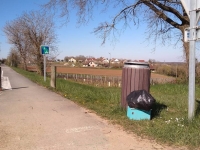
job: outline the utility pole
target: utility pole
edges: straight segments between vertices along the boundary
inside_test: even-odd
[[[111,64],[111,53],[109,53],[110,57],[109,64],[109,69],[111,66],[110,67]]]

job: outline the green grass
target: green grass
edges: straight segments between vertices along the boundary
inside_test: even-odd
[[[82,106],[94,111],[99,115],[109,120],[113,123],[121,125],[128,131],[143,136],[153,139],[162,143],[178,146],[185,146],[191,149],[199,148],[200,146],[200,86],[196,85],[196,113],[195,117],[193,121],[188,121],[187,117],[188,113],[188,105],[187,107],[188,99],[188,85],[180,84],[164,84],[152,85],[150,89],[150,93],[156,100],[152,113],[152,119],[150,120],[134,121],[136,120],[129,120],[126,115],[126,110],[123,110],[120,106],[120,100],[121,88],[107,88],[95,87],[81,84],[61,79],[57,79],[57,86],[56,90],[49,87],[50,80],[48,77],[46,82],[44,82],[43,77],[31,72],[24,71],[17,68],[12,68],[22,74],[31,80],[54,91],[71,100]]]

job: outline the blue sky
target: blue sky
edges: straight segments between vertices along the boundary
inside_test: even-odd
[[[70,22],[65,26],[61,26],[61,22],[64,20],[57,17],[56,22],[57,27],[56,32],[58,36],[58,42],[57,44],[59,52],[58,59],[64,59],[65,56],[75,56],[79,55],[99,57],[104,57],[109,58],[110,56],[113,58],[120,58],[136,60],[140,60],[142,59],[147,61],[150,59],[154,59],[157,61],[164,61],[168,62],[172,61],[176,62],[179,61],[183,61],[182,55],[183,56],[182,50],[179,45],[175,48],[173,45],[169,46],[157,45],[156,50],[152,50],[154,45],[145,40],[145,25],[142,25],[138,28],[133,26],[131,29],[129,28],[124,31],[118,38],[118,40],[113,43],[110,39],[102,46],[101,44],[102,40],[92,33],[93,29],[98,26],[99,23],[104,21],[109,18],[109,14],[114,12],[109,12],[105,14],[98,15],[91,20],[88,24],[77,27],[75,14],[71,14],[70,18]],[[24,11],[38,10],[42,8],[38,4],[43,4],[49,0],[1,0],[0,11],[0,58],[6,58],[9,52],[11,45],[7,43],[7,39],[2,30],[5,25],[6,21],[11,21],[22,15]],[[199,55],[197,50],[197,52],[197,58]]]

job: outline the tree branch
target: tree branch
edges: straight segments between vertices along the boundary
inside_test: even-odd
[[[151,0],[151,2],[160,8],[165,11],[167,11],[174,14],[175,15],[183,22],[187,22],[189,25],[189,19],[187,16],[187,18],[182,15],[175,9],[171,7],[167,6],[166,5],[159,2],[157,1],[159,0]]]
[[[150,8],[150,9],[156,13],[159,18],[161,18],[168,23],[176,28],[180,29],[180,27],[181,25],[177,23],[164,14],[163,12],[158,9],[152,4],[149,2],[145,0],[144,4]]]

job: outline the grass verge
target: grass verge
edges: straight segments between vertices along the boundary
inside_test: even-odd
[[[46,87],[77,103],[78,104],[94,111],[99,115],[117,124],[121,125],[128,131],[133,132],[141,136],[145,136],[151,139],[159,141],[159,142],[176,146],[185,146],[191,149],[198,149],[200,145],[200,86],[196,85],[196,108],[195,117],[193,121],[188,121],[187,117],[188,111],[187,113],[188,105],[187,107],[188,95],[188,85],[180,84],[165,84],[155,85],[151,86],[150,91],[151,95],[156,99],[156,103],[153,109],[152,114],[152,120],[144,120],[140,121],[130,120],[126,117],[126,111],[120,108],[120,100],[121,88],[107,88],[95,87],[81,84],[61,79],[57,79],[57,86],[56,90],[49,86],[50,81],[49,77],[45,83],[43,78],[35,73],[22,70],[17,68],[13,68],[14,70],[28,78],[34,82]]]

